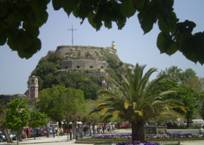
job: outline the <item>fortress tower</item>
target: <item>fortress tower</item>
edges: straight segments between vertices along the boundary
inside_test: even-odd
[[[115,41],[112,41],[112,50],[113,48],[116,52],[116,45]]]
[[[31,100],[32,101],[37,99],[38,97],[38,78],[36,76],[32,76],[29,78],[28,85],[28,94],[29,100]]]

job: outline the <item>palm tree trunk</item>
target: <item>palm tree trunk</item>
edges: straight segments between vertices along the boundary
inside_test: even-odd
[[[188,129],[191,125],[192,117],[192,114],[193,116],[192,111],[187,111],[186,114],[186,119],[187,123],[186,126]]]
[[[137,141],[142,141],[142,143],[145,139],[144,124],[145,124],[143,120],[138,120],[140,121],[132,121],[131,126],[132,124],[132,142]]]

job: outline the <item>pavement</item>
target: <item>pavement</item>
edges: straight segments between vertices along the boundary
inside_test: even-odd
[[[193,141],[183,141],[182,140],[181,145],[204,145],[204,140],[197,140]]]
[[[54,144],[61,145],[75,145],[75,140],[70,140],[66,137],[68,136],[56,136],[54,137],[37,137],[35,140],[34,138],[22,139],[24,140],[18,143],[21,145],[30,145],[34,144],[43,145],[56,145]],[[15,140],[13,143],[11,143],[1,142],[0,145],[15,145],[17,144]],[[80,145],[79,143],[78,145]],[[85,145],[84,143],[83,145]]]

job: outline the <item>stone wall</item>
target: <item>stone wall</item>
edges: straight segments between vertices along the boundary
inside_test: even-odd
[[[106,61],[104,59],[103,52],[105,51],[108,53],[116,53],[115,45],[114,47],[102,47],[84,46],[58,46],[56,53],[60,58],[62,58],[61,66],[61,70],[95,70],[99,71],[103,70],[108,66]]]
[[[66,59],[64,60],[63,60],[61,65],[62,67],[62,69],[75,70],[98,70],[103,69],[107,67],[107,65],[106,61],[99,60],[87,59]]]
[[[59,46],[56,51],[56,52],[60,57],[65,58],[73,58],[77,59],[78,58],[95,59],[101,59],[102,56],[100,54],[101,49],[105,49],[101,47],[84,46]]]

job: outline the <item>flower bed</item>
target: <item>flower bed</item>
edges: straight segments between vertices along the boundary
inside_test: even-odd
[[[97,138],[101,138],[105,139],[108,138],[106,139],[111,138],[125,138],[130,139],[131,137],[131,133],[115,133],[113,134],[98,134],[93,137]]]
[[[159,145],[159,143],[151,142],[145,142],[135,141],[133,143],[127,142],[123,142],[115,144],[117,145]]]
[[[116,138],[114,139],[120,138],[131,139],[131,133],[116,133],[114,134],[98,134],[94,136],[95,138],[102,139],[112,139]],[[152,142],[145,142],[135,141],[134,143],[126,142],[120,142],[115,145],[159,145],[158,143]]]

